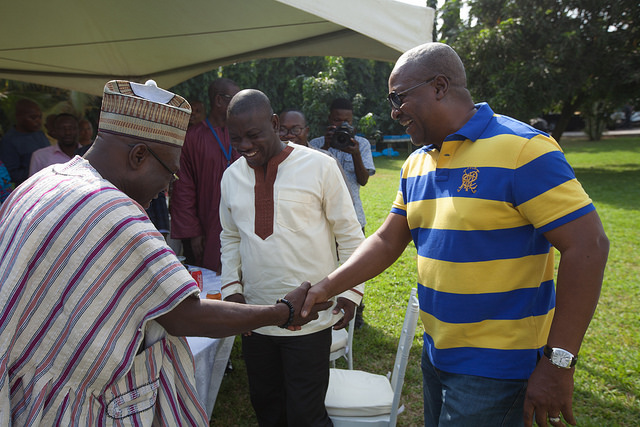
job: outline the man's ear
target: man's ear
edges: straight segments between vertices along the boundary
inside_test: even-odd
[[[144,144],[140,143],[135,145],[130,151],[128,157],[128,161],[130,166],[133,170],[137,170],[141,168],[147,156],[147,148]]]
[[[274,131],[277,134],[279,134],[279,126],[280,128],[279,120],[279,116],[276,114],[272,114],[271,120]]]
[[[445,75],[441,74],[434,79],[433,86],[436,90],[436,99],[439,100],[443,98],[447,94],[450,84],[449,80]]]

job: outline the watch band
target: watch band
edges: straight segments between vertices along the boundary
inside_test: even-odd
[[[560,368],[569,369],[575,366],[577,362],[578,357],[566,350],[561,348],[553,348],[545,345],[543,349],[543,353],[549,360],[553,365]]]

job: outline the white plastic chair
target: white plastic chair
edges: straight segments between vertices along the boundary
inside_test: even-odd
[[[335,361],[341,357],[345,358],[348,365],[348,369],[353,370],[353,346],[352,348],[355,325],[355,311],[353,317],[347,327],[339,330],[332,330],[332,341],[330,351],[330,356],[331,366],[335,369]]]
[[[395,362],[391,379],[387,376],[370,373],[358,370],[330,369],[330,380],[325,402],[326,409],[335,427],[358,426],[376,427],[388,426],[395,427],[397,419],[397,415],[404,410],[404,406],[400,407],[400,399],[407,363],[415,332],[419,311],[419,304],[416,296],[417,290],[412,288],[399,341]]]

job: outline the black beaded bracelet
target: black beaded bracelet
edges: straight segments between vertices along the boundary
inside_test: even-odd
[[[292,324],[295,312],[295,310],[292,303],[286,299],[285,298],[281,298],[276,301],[276,305],[278,303],[283,303],[287,305],[289,309],[289,316],[288,321],[279,327],[284,329],[287,328]]]

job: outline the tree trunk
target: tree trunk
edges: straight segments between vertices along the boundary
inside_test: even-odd
[[[590,141],[600,141],[606,125],[605,116],[605,103],[600,101],[596,101],[589,106],[589,108],[585,109],[585,118],[586,126],[585,131],[588,136]]]
[[[572,103],[568,102],[563,102],[563,106],[561,112],[560,117],[552,133],[554,139],[559,142],[571,118],[574,113],[575,109]]]

